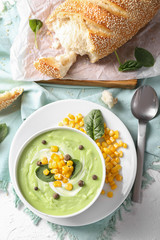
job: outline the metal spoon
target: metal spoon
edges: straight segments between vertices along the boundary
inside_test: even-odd
[[[141,202],[141,186],[143,169],[144,155],[145,148],[145,144],[146,128],[148,121],[152,120],[156,115],[158,111],[159,105],[159,100],[157,95],[154,89],[148,85],[144,85],[144,86],[139,87],[134,94],[131,103],[131,109],[132,113],[139,121],[138,131],[137,148],[137,172],[133,190],[132,200],[135,202]]]

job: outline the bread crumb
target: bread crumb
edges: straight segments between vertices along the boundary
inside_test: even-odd
[[[113,97],[112,94],[113,93],[108,92],[110,91],[104,90],[102,93],[101,100],[111,109],[118,101],[118,99]]]

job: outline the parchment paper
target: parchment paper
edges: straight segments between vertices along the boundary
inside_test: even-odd
[[[18,80],[35,81],[52,79],[44,75],[43,75],[36,70],[33,65],[34,60],[40,57],[46,57],[55,56],[63,51],[53,48],[54,35],[50,35],[45,24],[45,20],[49,15],[63,0],[22,0],[17,3],[18,11],[21,19],[20,23],[19,32],[11,48],[11,69],[14,80]],[[136,78],[138,79],[151,77],[160,75],[160,10],[152,21],[127,43],[117,50],[119,55],[121,62],[131,59],[134,59],[134,50],[136,46],[145,48],[151,52],[156,60],[156,62],[154,66],[150,68],[142,68],[138,71],[126,73],[122,73],[118,71],[118,66],[119,66],[114,53],[93,64],[90,63],[87,56],[79,56],[76,63],[71,68],[65,77],[65,79],[88,80],[124,80]],[[40,19],[44,23],[42,28],[38,34],[37,38],[39,49],[36,49],[34,43],[34,34],[29,26],[29,18],[33,18]]]

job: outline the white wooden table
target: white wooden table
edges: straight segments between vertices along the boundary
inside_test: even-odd
[[[113,237],[113,240],[160,240],[160,173],[150,170],[149,172],[151,176],[154,176],[156,182],[152,184],[149,188],[143,191],[143,200],[142,204],[135,204],[132,208],[131,212],[122,211],[122,215],[123,219],[122,221],[117,220],[116,228],[117,230]],[[0,193],[0,240],[51,240],[49,239],[56,240],[56,234],[51,230],[46,221],[41,221],[38,227],[33,224],[29,216],[22,211],[19,210],[14,207],[14,198],[12,193],[11,186],[9,188],[9,194],[4,193]],[[69,238],[66,236],[66,240]]]

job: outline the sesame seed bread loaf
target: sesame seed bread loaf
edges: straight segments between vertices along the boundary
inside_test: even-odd
[[[5,91],[5,92],[0,94],[0,111],[6,108],[12,104],[23,92],[23,88],[14,88],[9,91]]]
[[[92,64],[100,59],[108,55],[128,41],[130,39],[143,27],[150,21],[160,8],[160,0],[66,0],[65,2],[58,6],[48,18],[46,22],[49,30],[54,32],[57,39],[59,39],[61,45],[65,50],[67,55],[71,52],[83,56],[88,55]],[[48,67],[39,63],[44,59],[42,58],[37,61],[35,67],[40,71],[51,77],[56,78],[64,77],[62,76],[59,68],[57,69],[57,61],[52,57],[52,68],[56,67],[56,72],[51,70],[50,63]],[[71,60],[70,64],[67,66],[71,66],[74,61]],[[62,65],[59,61],[58,65]]]

